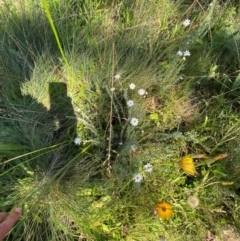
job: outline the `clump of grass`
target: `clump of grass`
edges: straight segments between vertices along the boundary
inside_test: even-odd
[[[5,24],[1,25],[0,74],[3,80],[1,84],[1,127],[4,131],[0,134],[1,180],[1,206],[4,211],[16,206],[22,206],[25,214],[7,238],[17,240],[156,240],[160,237],[169,240],[205,240],[209,232],[219,236],[219,228],[224,228],[227,223],[239,225],[236,214],[239,208],[239,197],[233,191],[238,188],[238,176],[236,155],[238,147],[228,147],[236,142],[239,132],[235,103],[229,100],[225,89],[212,89],[212,82],[221,82],[221,74],[215,71],[235,71],[235,67],[226,62],[226,68],[221,67],[221,59],[217,54],[216,42],[213,37],[230,27],[224,24],[229,20],[232,30],[236,29],[237,24],[232,18],[230,3],[220,4],[216,11],[217,1],[213,1],[212,6],[205,4],[167,1],[150,3],[146,1],[117,1],[112,3],[101,1],[63,3],[59,1],[43,1],[45,5],[27,2],[22,7],[5,1],[3,7],[10,10],[8,16],[1,10],[0,17]],[[157,203],[168,203],[172,208],[171,218],[164,220],[157,212]],[[189,162],[182,163],[185,156],[191,160],[189,168]],[[233,42],[231,33],[227,33],[227,38]],[[198,206],[188,200],[198,200]],[[219,15],[223,19],[223,23],[218,23]],[[236,84],[231,93],[237,91]],[[226,167],[230,161],[232,167]],[[230,170],[235,174],[230,177]],[[45,14],[47,9],[48,21]]]

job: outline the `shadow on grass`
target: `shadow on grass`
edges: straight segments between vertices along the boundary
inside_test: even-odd
[[[4,23],[0,27],[0,89],[1,97],[0,101],[1,111],[1,128],[6,131],[0,135],[0,141],[4,143],[15,144],[19,144],[25,147],[24,153],[29,152],[72,139],[76,137],[76,119],[71,100],[67,95],[67,86],[65,82],[49,82],[50,110],[49,110],[30,95],[23,94],[22,90],[22,86],[33,78],[33,73],[38,60],[48,58],[54,62],[60,55],[53,35],[48,23],[44,12],[38,4],[27,4],[22,6],[18,4],[11,4],[6,2],[2,2],[0,16]],[[45,170],[50,166],[51,160],[47,161],[46,158],[40,158],[39,164]],[[12,168],[12,164],[18,165],[24,160],[17,159],[5,166],[6,169]],[[39,165],[36,162],[33,164],[26,164],[31,169]],[[62,154],[71,151],[69,148],[64,147]],[[5,158],[13,158],[14,156],[10,155]],[[15,152],[13,155],[24,154]],[[47,81],[42,88],[46,88]]]

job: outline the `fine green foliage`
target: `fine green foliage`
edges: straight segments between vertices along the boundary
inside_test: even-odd
[[[56,0],[22,1],[0,0],[0,128],[0,206],[2,211],[10,211],[17,207],[23,208],[23,215],[5,240],[22,241],[55,241],[59,240],[74,241],[139,240],[143,241],[156,240],[184,241],[189,240],[226,240],[225,235],[230,227],[234,231],[232,238],[237,238],[240,227],[240,164],[238,156],[240,151],[239,92],[240,85],[239,66],[239,48],[240,44],[239,7],[237,1],[193,1],[145,0],[83,1],[79,0],[65,1]],[[174,209],[171,218],[163,219],[156,209],[158,202],[167,202]]]

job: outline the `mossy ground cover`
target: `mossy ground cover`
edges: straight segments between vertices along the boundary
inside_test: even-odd
[[[138,240],[170,240],[237,240],[240,223],[240,178],[239,141],[240,134],[239,89],[240,85],[239,68],[239,50],[240,42],[239,1],[186,1],[148,0],[130,1],[125,0],[105,1],[98,0],[88,1],[52,1],[16,1],[0,0],[0,8],[0,157],[0,203],[2,211],[9,211],[17,207],[23,207],[23,216],[5,240],[38,241],[71,240],[75,241]]]

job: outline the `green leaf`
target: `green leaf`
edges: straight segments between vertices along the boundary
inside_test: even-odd
[[[150,119],[153,120],[157,120],[158,122],[159,117],[158,119],[158,114],[157,113],[154,113],[150,114]]]
[[[23,150],[27,147],[21,145],[11,144],[0,144],[0,152],[4,153],[10,151]]]
[[[232,89],[236,89],[240,87],[240,75],[238,75],[234,81],[232,88]]]

